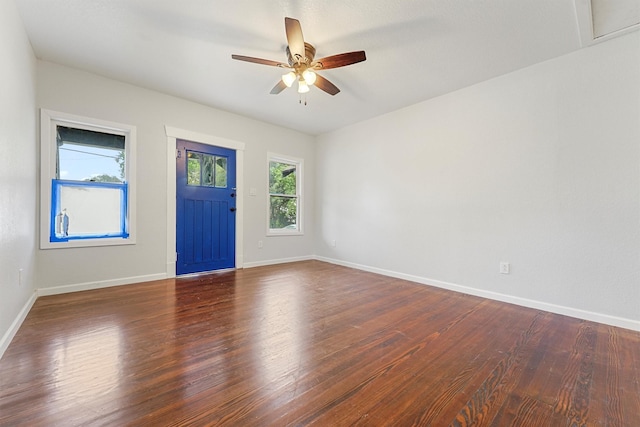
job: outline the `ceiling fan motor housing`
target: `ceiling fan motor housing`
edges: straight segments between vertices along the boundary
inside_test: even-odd
[[[296,58],[293,57],[290,51],[289,46],[286,47],[286,52],[288,60],[289,65],[294,68],[300,62],[300,64],[306,64],[308,67],[311,63],[315,55],[316,51],[315,47],[310,44],[305,42],[304,44],[305,48],[305,57],[300,59],[300,61],[298,62]]]

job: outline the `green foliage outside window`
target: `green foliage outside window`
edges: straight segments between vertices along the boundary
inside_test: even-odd
[[[85,179],[85,181],[100,182],[107,182],[120,183],[124,182],[125,174],[125,159],[124,150],[118,152],[118,153],[114,159],[118,165],[119,173],[119,177],[113,176],[115,175],[103,174],[97,175],[90,178]]]
[[[205,154],[189,152],[187,166],[187,184],[190,185],[223,188],[227,188],[227,158]]]
[[[187,165],[187,183],[190,185],[200,185],[200,161],[199,157],[193,153],[189,153]]]
[[[99,182],[105,182],[122,183],[123,181],[119,178],[115,176],[106,174],[100,174],[102,175],[93,176],[95,177],[85,179],[84,181]]]
[[[297,184],[297,170],[296,165],[292,164],[273,161],[269,162],[269,182],[270,206],[269,229],[297,228],[298,207]]]
[[[120,178],[121,182],[123,182],[125,178],[125,155],[124,150],[120,152],[119,152],[115,160],[118,164],[120,174]]]

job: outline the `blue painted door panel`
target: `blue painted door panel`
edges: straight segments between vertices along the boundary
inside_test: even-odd
[[[234,150],[186,141],[177,140],[177,161],[176,214],[177,226],[176,233],[177,259],[176,274],[181,275],[235,267],[235,238],[236,178],[236,154]],[[220,170],[216,173],[206,172],[202,158],[215,159],[213,166],[217,168],[216,163],[226,164],[225,174]],[[189,157],[192,162],[198,163],[201,167],[189,169]]]

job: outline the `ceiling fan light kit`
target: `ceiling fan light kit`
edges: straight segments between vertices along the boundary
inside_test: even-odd
[[[298,87],[298,93],[305,93],[309,92],[309,87],[315,83],[316,79],[316,73],[306,68],[301,74],[292,71],[282,75],[281,80],[287,87],[291,87],[296,80],[300,81],[299,82]]]
[[[316,51],[315,47],[304,41],[300,24],[298,20],[285,17],[285,27],[288,45],[286,49],[287,63],[239,55],[232,55],[232,59],[289,69],[292,71],[285,73],[271,91],[270,94],[278,94],[286,88],[291,87],[296,80],[298,80],[298,93],[302,94],[310,91],[309,86],[314,85],[323,91],[331,95],[335,95],[341,91],[331,82],[317,73],[319,70],[342,67],[367,60],[364,51],[356,51],[329,56],[313,61]]]
[[[306,93],[310,91],[308,84],[303,80],[305,79],[299,79],[298,88],[298,93]]]
[[[291,87],[294,82],[295,82],[297,78],[296,74],[292,71],[283,75],[281,79],[287,87]]]
[[[316,73],[308,69],[306,69],[302,74],[302,76],[301,76],[308,85],[312,85],[315,83],[316,79]]]

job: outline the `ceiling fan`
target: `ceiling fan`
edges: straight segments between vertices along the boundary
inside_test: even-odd
[[[232,54],[232,59],[288,69],[292,70],[283,75],[281,79],[271,90],[270,94],[278,94],[286,88],[291,87],[296,80],[298,81],[298,93],[309,93],[309,86],[313,85],[333,96],[340,92],[339,88],[315,71],[326,69],[337,68],[365,61],[366,57],[364,51],[356,51],[334,55],[314,60],[316,51],[315,47],[304,41],[300,22],[296,19],[285,17],[285,28],[288,45],[286,49],[288,63],[258,58]]]

